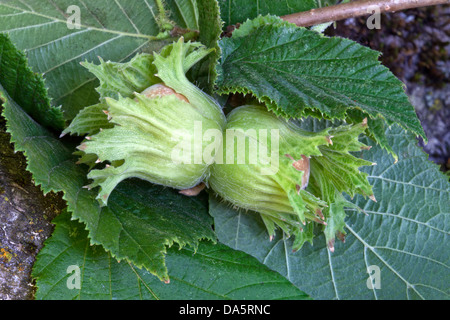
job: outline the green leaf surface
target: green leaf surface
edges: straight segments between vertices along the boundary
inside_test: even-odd
[[[41,123],[45,126],[57,129],[62,129],[64,125],[63,115],[59,107],[51,107],[50,100],[47,95],[47,90],[42,76],[33,72],[29,67],[26,57],[23,52],[17,50],[7,35],[0,33],[0,84],[5,90],[9,92],[13,99],[19,103],[33,118]]]
[[[308,299],[307,295],[302,292],[277,273],[270,270],[252,257],[219,244],[215,245],[209,242],[202,242],[196,252],[187,248],[181,249],[173,248],[168,251],[167,261],[171,282],[165,284],[145,270],[140,269],[125,261],[119,263],[99,246],[91,246],[83,225],[70,219],[69,213],[63,213],[53,220],[56,226],[52,237],[48,239],[39,254],[31,275],[36,279],[37,290],[36,298],[40,300],[48,300],[52,299],[65,300],[75,299],[80,300],[160,300],[194,299],[198,300],[215,299]],[[75,270],[79,270],[79,283],[76,278],[77,275]]]
[[[290,118],[299,118],[311,115],[321,118],[334,119],[345,119],[348,111],[361,110],[363,115],[375,119],[382,117],[389,125],[396,123],[416,134],[425,138],[425,134],[416,114],[405,93],[404,86],[386,67],[382,66],[378,60],[379,53],[350,40],[336,37],[330,38],[313,31],[270,17],[261,17],[243,24],[231,38],[223,38],[220,43],[223,53],[218,70],[219,75],[217,83],[219,92],[224,94],[236,92],[252,94],[278,115]],[[388,145],[382,146],[389,150]]]
[[[428,161],[425,153],[417,146],[415,138],[397,126],[393,126],[385,135],[399,157],[397,163],[369,138],[365,143],[373,146],[371,150],[361,153],[364,159],[376,162],[376,166],[364,168],[378,202],[369,201],[357,195],[353,202],[367,214],[348,208],[345,223],[346,234],[345,243],[336,242],[334,253],[327,250],[324,235],[316,238],[313,246],[307,244],[298,252],[292,253],[292,239],[286,239],[280,234],[270,242],[262,221],[252,212],[239,212],[212,196],[210,200],[210,213],[214,216],[216,233],[220,242],[252,255],[272,269],[277,271],[315,299],[450,299],[449,278],[450,254],[448,247],[450,228],[449,212],[450,204],[450,185],[447,177],[441,173],[436,165]],[[378,266],[380,288],[368,287],[369,271]],[[317,122],[305,121],[305,125],[317,129]]]
[[[197,1],[178,0],[168,1],[163,5],[161,0],[130,1],[116,0],[81,1],[77,3],[70,0],[52,1],[30,0],[0,0],[0,33],[8,33],[15,45],[21,50],[25,50],[30,65],[35,72],[44,74],[53,105],[61,105],[66,119],[71,120],[83,107],[97,103],[98,95],[94,89],[98,84],[96,78],[86,69],[78,65],[82,61],[96,61],[98,56],[104,59],[118,62],[130,60],[138,51],[152,53],[179,36],[190,30],[199,30]],[[168,24],[183,30],[180,34],[172,34],[167,30]],[[79,9],[79,20],[75,19],[77,12],[72,10],[74,5]],[[75,23],[79,21],[79,28]]]
[[[248,19],[256,18],[259,15],[265,15],[269,14],[281,16],[309,10],[317,7],[318,5],[315,0],[301,0],[297,1],[283,0],[219,0],[221,12],[221,16],[226,26],[244,22]]]

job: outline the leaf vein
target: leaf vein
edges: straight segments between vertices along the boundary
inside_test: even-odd
[[[65,64],[77,59],[85,55],[90,52],[94,51],[94,50],[103,46],[107,44],[123,37],[123,35],[119,35],[115,37],[101,43],[82,53],[65,61],[64,61],[57,65],[43,72],[43,74],[46,74],[60,67]]]
[[[413,184],[409,182],[406,182],[394,180],[382,177],[376,176],[369,176],[366,178],[378,179],[389,182],[399,184],[408,185],[417,188],[421,188],[423,189],[436,191],[446,193],[450,193],[450,190],[447,190],[430,187]]]
[[[364,247],[366,247],[382,262],[400,279],[406,284],[406,289],[410,288],[414,291],[424,300],[424,298],[411,283],[410,283],[396,270],[379,254],[376,250],[362,239],[347,223],[346,226],[355,237],[362,243]]]

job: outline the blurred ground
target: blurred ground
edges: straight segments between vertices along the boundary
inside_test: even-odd
[[[337,29],[329,28],[326,34],[347,37],[383,53],[382,58],[383,64],[390,68],[393,73],[405,83],[412,103],[415,107],[429,140],[424,149],[430,156],[430,160],[440,164],[443,170],[450,169],[450,42],[450,6],[441,6],[381,15],[381,30],[368,30],[365,18],[347,20],[337,23]],[[50,193],[44,197],[39,188],[33,185],[30,174],[25,171],[26,164],[22,153],[14,153],[13,148],[9,141],[10,137],[5,131],[5,122],[0,118],[0,299],[33,299],[34,288],[30,273],[36,255],[42,247],[44,242],[52,233],[53,227],[50,221],[65,207],[60,195]]]

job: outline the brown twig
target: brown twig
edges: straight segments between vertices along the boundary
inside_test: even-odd
[[[280,17],[284,20],[295,24],[298,26],[306,27],[339,20],[355,17],[369,15],[373,14],[373,8],[378,8],[380,13],[385,12],[391,12],[404,10],[412,8],[423,7],[444,4],[450,4],[450,0],[361,0],[320,8],[288,15]]]

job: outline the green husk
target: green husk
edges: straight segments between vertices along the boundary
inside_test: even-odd
[[[366,122],[353,125],[345,125],[335,128],[328,128],[319,132],[310,132],[300,129],[296,123],[279,118],[262,106],[242,106],[232,111],[227,117],[228,121],[222,147],[223,153],[212,166],[211,175],[208,181],[210,187],[223,198],[238,207],[258,212],[266,226],[271,239],[278,227],[289,236],[295,235],[294,250],[300,249],[306,241],[312,242],[315,226],[324,231],[331,250],[333,250],[334,236],[346,233],[343,229],[345,216],[344,207],[353,205],[344,199],[343,193],[353,196],[357,193],[366,196],[373,197],[372,187],[367,180],[367,174],[360,172],[359,168],[373,163],[354,157],[350,152],[368,148],[358,141],[358,137],[368,127]],[[310,171],[298,169],[298,164],[309,160]],[[310,173],[309,183],[306,185],[302,178]]]
[[[179,41],[167,46],[158,54],[138,56],[128,63],[120,64],[101,61],[100,66],[85,64],[99,78],[101,84],[98,90],[101,96],[98,104],[81,111],[68,133],[90,133],[78,148],[81,155],[80,162],[90,165],[91,169],[87,177],[93,180],[88,188],[100,187],[98,198],[102,205],[106,205],[110,194],[121,181],[133,177],[139,178],[158,184],[182,190],[194,187],[209,176],[209,163],[197,158],[196,151],[205,148],[207,144],[203,139],[204,134],[210,130],[222,132],[225,126],[225,117],[219,105],[186,78],[185,73],[196,63],[212,52],[199,43],[184,42],[182,37]],[[174,94],[149,98],[146,94],[131,92],[135,87],[141,92],[145,91],[147,84],[153,85],[158,83],[170,88]],[[98,118],[97,122],[91,124],[88,120],[93,118],[93,113]]]

